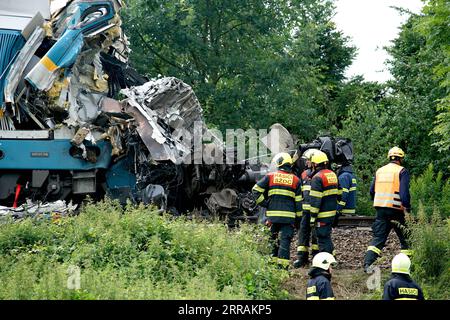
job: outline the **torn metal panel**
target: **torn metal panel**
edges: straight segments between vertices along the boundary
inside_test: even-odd
[[[165,121],[169,126],[175,129],[183,127],[187,129],[191,129],[196,121],[202,122],[202,115],[203,111],[191,87],[175,77],[166,77],[150,81],[141,86],[120,91],[129,98],[133,99],[139,104],[147,107],[155,111],[159,117]]]
[[[23,47],[20,52],[15,62],[12,66],[6,78],[5,88],[4,90],[5,102],[10,103],[14,103],[14,95],[22,75],[26,67],[30,61],[37,49],[41,44],[44,38],[45,32],[41,27],[37,27]]]
[[[140,86],[120,91],[129,98],[125,100],[125,112],[130,113],[135,119],[138,127],[137,130],[140,136],[146,145],[153,159],[158,161],[169,160],[175,163],[181,160],[181,158],[190,153],[191,147],[187,142],[182,142],[172,129],[185,129],[193,133],[194,123],[197,121],[203,124],[201,107],[191,87],[180,80],[172,77],[168,77],[150,81]],[[159,125],[164,122],[165,126]]]
[[[271,126],[268,134],[264,137],[260,139],[265,146],[274,154],[282,152],[287,152],[295,149],[294,139],[286,128],[280,124],[276,123]]]
[[[70,118],[80,124],[90,123],[96,119],[100,113],[100,109],[99,104],[104,95],[92,93],[87,92],[81,89],[77,92],[77,96],[73,96],[71,91],[69,99],[70,103],[69,112]],[[71,86],[72,91],[76,87]]]
[[[51,87],[54,81],[58,75],[58,71],[63,68],[72,66],[81,50],[84,43],[83,38],[83,33],[79,30],[68,30],[49,51],[31,71],[26,77],[26,80],[32,84],[36,88],[40,90],[48,91]]]
[[[10,30],[0,29],[0,108],[4,110],[3,101],[3,93],[7,75],[11,66],[14,62],[20,51],[25,44],[25,40],[20,31],[14,30]]]
[[[98,35],[100,30],[106,31],[104,28],[115,15],[114,6],[109,2],[73,1],[67,9],[67,14],[64,20],[60,20],[57,28],[56,35],[61,35],[56,43],[27,76],[26,79],[36,88],[40,90],[49,90],[57,76],[60,69],[70,67],[74,64],[85,42],[83,37],[88,36]]]
[[[28,41],[29,38],[33,33],[36,29],[36,28],[40,27],[44,25],[45,21],[40,12],[38,12],[30,21],[24,29],[22,30],[22,34],[27,41]]]
[[[100,108],[102,112],[111,113],[122,113],[122,109],[123,109],[121,102],[117,101],[117,100],[105,97],[100,101]]]
[[[128,100],[125,106],[125,111],[134,117],[137,127],[136,129],[139,135],[151,154],[152,158],[157,161],[162,161],[169,160],[176,163],[177,155],[176,150],[167,143],[166,142],[167,139],[162,135],[161,131],[163,130],[147,112],[143,110],[141,106],[132,100]]]

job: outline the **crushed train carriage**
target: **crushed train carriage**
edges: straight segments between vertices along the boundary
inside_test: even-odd
[[[121,28],[120,11],[124,4],[119,0],[81,0],[69,1],[51,14],[49,0],[28,1],[8,0],[0,3],[0,205],[18,208],[30,201],[48,202],[64,199],[81,199],[88,195],[96,199],[107,195],[124,203],[128,199],[134,202],[154,202],[164,209],[180,213],[200,207],[210,212],[241,215],[244,207],[251,209],[253,203],[249,200],[251,184],[260,174],[245,163],[230,165],[224,164],[180,163],[180,159],[191,152],[191,147],[179,137],[180,131],[206,130],[202,117],[202,109],[191,87],[178,79],[171,77],[150,80],[139,74],[128,65],[129,43]],[[215,146],[225,154],[219,140],[212,139]],[[119,93],[126,99],[115,100]]]
[[[253,183],[269,171],[269,165],[260,160],[256,164],[246,161],[227,163],[228,157],[237,155],[234,148],[228,149],[205,125],[200,104],[191,87],[173,76],[149,80],[128,65],[129,42],[121,27],[120,11],[124,5],[121,0],[86,0],[56,1],[63,6],[52,11],[49,0],[5,0],[0,3],[0,205],[5,213],[13,207],[13,215],[23,216],[22,212],[37,202],[43,203],[64,200],[74,200],[78,202],[87,196],[98,200],[106,195],[123,203],[129,200],[133,202],[155,203],[164,210],[177,214],[195,211],[208,215],[256,219],[257,208],[251,194]],[[259,141],[273,153],[298,150],[300,154],[309,148],[321,148],[334,160],[353,157],[351,141],[321,136],[311,143],[298,146],[289,132],[281,124],[274,124],[268,134]],[[185,139],[186,132],[210,139],[200,141],[200,161],[184,161],[189,156],[197,157],[192,145]],[[204,154],[223,161],[204,161]],[[72,207],[63,203],[61,213]]]

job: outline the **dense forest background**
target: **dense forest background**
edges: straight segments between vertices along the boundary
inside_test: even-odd
[[[396,144],[406,151],[405,165],[412,174],[413,210],[422,205],[430,214],[437,207],[443,215],[448,216],[450,211],[450,63],[450,0],[428,0],[419,15],[396,9],[408,16],[392,46],[387,49],[392,58],[387,62],[394,79],[385,83],[369,82],[358,76],[347,79],[344,71],[353,61],[358,48],[351,47],[349,38],[338,29],[332,20],[335,10],[333,0],[263,0],[129,0],[124,15],[124,28],[131,41],[132,52],[131,57],[132,65],[151,78],[161,75],[178,77],[192,86],[202,105],[208,125],[223,130],[227,128],[267,128],[277,121],[306,143],[320,134],[330,134],[352,139],[355,151],[355,167],[359,182],[358,212],[362,214],[371,214],[371,202],[368,195],[368,187],[376,168],[385,163],[388,149]]]

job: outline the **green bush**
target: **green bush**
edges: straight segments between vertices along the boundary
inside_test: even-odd
[[[412,261],[413,278],[422,286],[425,295],[427,299],[450,299],[450,290],[448,286],[450,282],[450,218],[442,219],[441,215],[436,209],[430,218],[425,212],[423,206],[420,206],[418,214],[418,221],[411,224],[411,240],[414,253]]]
[[[435,209],[444,217],[450,217],[450,182],[448,179],[444,181],[442,172],[440,172],[436,175],[431,163],[422,175],[412,178],[410,187],[412,207],[416,209],[422,204],[426,215],[430,217],[433,213]]]
[[[287,293],[280,288],[287,273],[270,264],[268,238],[264,227],[257,225],[243,225],[238,230],[230,231],[221,223],[202,222],[160,215],[149,207],[129,205],[123,210],[118,203],[107,200],[96,204],[89,203],[83,207],[79,216],[63,218],[59,223],[41,222],[29,219],[19,222],[8,221],[0,224],[0,299],[272,299],[287,298]],[[81,270],[81,290],[67,289],[68,266],[78,266]]]

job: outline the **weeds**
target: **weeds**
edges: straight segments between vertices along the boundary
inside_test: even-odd
[[[222,223],[210,223],[191,221],[182,218],[178,219],[160,215],[149,207],[128,205],[124,210],[115,202],[107,200],[96,204],[89,203],[84,206],[79,216],[63,218],[59,224],[27,219],[20,222],[4,222],[0,228],[0,299],[273,299],[286,298],[286,293],[279,288],[287,274],[269,263],[269,248],[266,236],[261,226],[245,225],[231,233]],[[81,268],[80,290],[67,289],[68,270],[69,266],[77,266]]]
[[[419,206],[423,206],[423,211],[429,218],[436,209],[442,216],[447,218],[450,217],[450,181],[443,178],[442,172],[435,174],[432,163],[430,164],[423,174],[412,179],[410,188],[411,194],[412,207],[417,210]]]
[[[411,240],[414,253],[412,260],[412,276],[423,288],[425,297],[429,299],[450,299],[450,290],[447,285],[450,283],[450,218],[444,219],[436,208],[430,218],[426,213],[422,206],[418,212],[418,221],[411,224]]]

